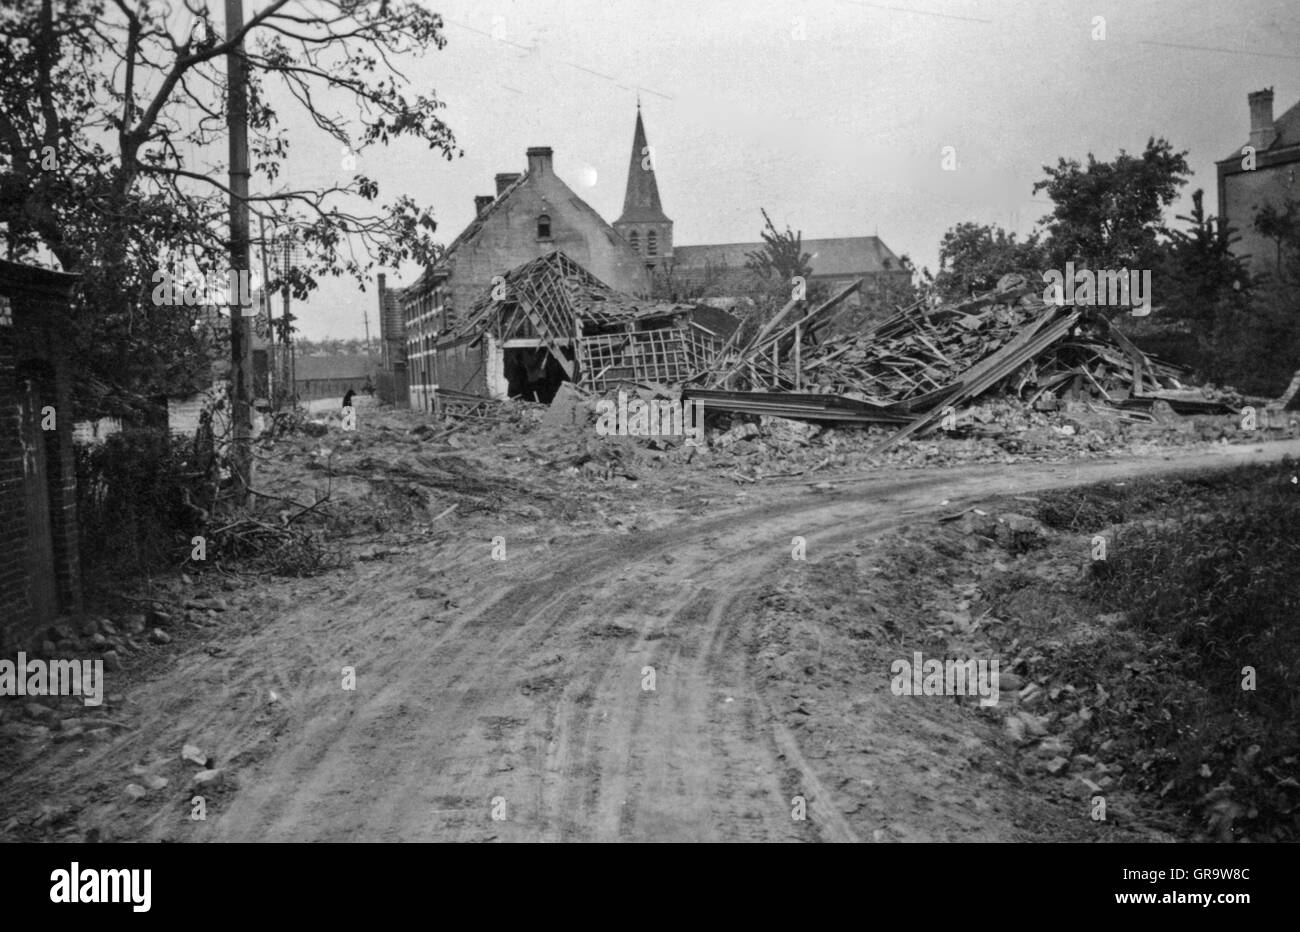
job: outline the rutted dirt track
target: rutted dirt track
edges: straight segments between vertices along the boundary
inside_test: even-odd
[[[266,621],[192,646],[168,669],[131,689],[134,730],[76,757],[39,761],[23,779],[43,779],[47,795],[70,794],[96,774],[104,819],[119,807],[115,794],[130,763],[173,758],[183,742],[199,743],[233,778],[211,801],[207,822],[191,822],[183,799],[136,804],[153,808],[134,837],[183,840],[470,841],[871,840],[863,818],[849,819],[839,791],[846,777],[833,757],[808,758],[753,674],[755,597],[776,570],[789,566],[791,537],[805,536],[811,562],[921,515],[952,510],[965,498],[1299,454],[1297,442],[1157,459],[1067,466],[987,467],[841,480],[827,493],[799,484],[758,486],[745,505],[646,533],[551,542],[506,537],[507,560],[490,560],[488,540],[476,538],[454,549],[427,544],[307,582],[268,584]],[[880,733],[877,751],[855,756],[853,778],[884,788],[905,781],[943,785],[945,757],[930,735]],[[911,815],[931,838],[970,838],[971,799],[940,791]],[[982,804],[1014,812],[1014,787],[985,785]],[[863,686],[864,716],[896,700],[887,692]],[[1009,821],[992,820],[978,838],[1014,840]],[[790,818],[794,794],[810,800],[807,821]],[[339,688],[345,665],[356,669],[356,690]],[[921,761],[919,770],[898,767],[899,759]],[[898,719],[879,715],[882,731]]]

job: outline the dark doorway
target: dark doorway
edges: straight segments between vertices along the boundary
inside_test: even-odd
[[[545,347],[529,348],[508,348],[503,351],[503,362],[504,374],[508,384],[508,396],[549,404],[562,383],[567,379],[564,370]]]
[[[19,416],[28,529],[27,572],[29,601],[37,624],[49,623],[57,613],[56,581],[52,542],[49,488],[49,466],[47,462],[47,437],[58,435],[42,430],[42,383],[47,381],[37,365],[21,367],[18,373]]]

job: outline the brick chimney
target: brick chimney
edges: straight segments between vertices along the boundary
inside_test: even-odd
[[[528,172],[535,176],[553,173],[552,162],[553,151],[551,147],[531,147],[527,151]]]
[[[382,343],[387,336],[386,330],[387,330],[385,318],[386,274],[381,272],[376,275],[377,287],[378,309],[378,316],[380,329],[381,351],[382,349]]]
[[[1259,151],[1269,148],[1276,139],[1276,131],[1273,116],[1273,90],[1271,87],[1248,94],[1251,126],[1250,133],[1250,145]]]
[[[499,198],[505,191],[509,187],[517,181],[521,177],[520,173],[499,173],[495,175],[496,193]]]
[[[483,195],[481,196],[475,196],[474,200],[476,217],[481,215],[496,199],[495,196]]]

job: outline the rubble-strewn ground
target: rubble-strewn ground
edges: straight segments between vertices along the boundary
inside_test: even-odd
[[[1154,425],[1088,421],[1083,411],[1040,417],[989,408],[986,436],[917,440],[870,461],[871,435],[783,424],[713,426],[709,450],[692,452],[671,441],[598,437],[590,427],[543,427],[541,407],[511,404],[480,425],[448,429],[414,413],[364,408],[355,434],[332,424],[263,445],[256,480],[264,522],[330,495],[307,522],[336,566],[302,578],[244,573],[214,560],[132,585],[123,600],[51,634],[60,655],[114,651],[105,705],[92,710],[70,700],[0,703],[0,830],[7,839],[336,840],[716,839],[721,840],[1064,840],[1189,838],[1194,823],[1170,816],[1114,755],[1071,747],[1082,714],[1054,665],[1080,639],[1111,637],[1108,620],[1064,610],[1042,619],[1048,593],[1082,611],[1084,595],[1061,590],[1088,562],[1078,535],[1017,553],[954,512],[1001,497],[993,515],[1045,489],[1296,455],[1300,442],[1238,432],[1232,418],[1171,419]],[[888,662],[925,650],[997,649],[1008,661],[1004,704],[990,712],[969,700],[893,696]],[[1045,591],[1023,586],[1024,618],[1003,617],[1010,639],[976,609],[1001,574],[1042,578]],[[1088,817],[1095,784],[1109,800],[1107,822]],[[792,560],[793,538],[805,539],[807,561]],[[807,820],[792,819],[796,796],[807,800]],[[206,819],[191,818],[201,795]]]

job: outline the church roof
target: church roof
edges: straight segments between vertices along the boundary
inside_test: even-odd
[[[900,260],[877,236],[802,239],[802,252],[809,254],[813,276],[848,275],[887,271],[901,271],[903,267]],[[766,244],[760,242],[673,247],[677,269],[702,268],[708,265],[738,269],[745,269],[748,253],[762,250]]]
[[[630,159],[623,211],[616,223],[635,222],[669,222],[662,209],[653,162],[648,162],[648,169],[641,166],[649,154],[645,131],[639,104]]]

